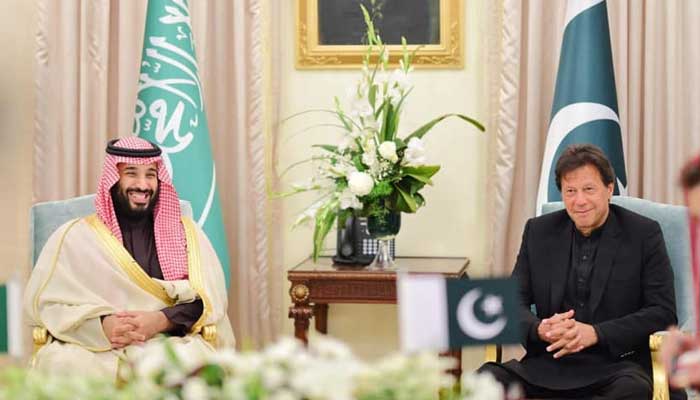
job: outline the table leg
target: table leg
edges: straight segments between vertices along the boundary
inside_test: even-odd
[[[301,340],[304,344],[308,344],[308,338],[307,336],[310,323],[309,320],[313,314],[312,308],[308,306],[296,305],[296,304],[290,307],[289,318],[295,319],[294,320],[295,333],[294,334],[297,339]]]
[[[440,354],[441,357],[451,357],[456,360],[456,364],[455,368],[448,370],[447,372],[453,375],[459,382],[462,372],[462,352],[461,348],[456,350],[450,350]]]
[[[319,333],[327,334],[327,317],[329,305],[325,303],[315,303],[314,306],[313,316],[315,320],[315,327],[316,331],[321,332]]]
[[[295,333],[295,337],[300,340],[306,345],[308,342],[308,336],[307,336],[310,323],[309,320],[313,315],[313,311],[308,302],[309,290],[307,286],[303,284],[295,284],[290,290],[290,295],[293,305],[290,307],[288,317],[294,319]]]

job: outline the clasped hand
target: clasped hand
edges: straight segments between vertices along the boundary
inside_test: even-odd
[[[537,328],[537,332],[540,339],[550,344],[546,349],[549,352],[555,352],[553,358],[560,358],[566,355],[576,353],[597,343],[598,339],[596,332],[592,325],[579,322],[574,319],[574,310],[570,310],[564,313],[555,314],[551,317],[542,320]]]
[[[129,345],[143,343],[159,333],[164,332],[172,328],[172,324],[162,311],[124,311],[109,315],[103,318],[102,325],[104,331],[111,344],[112,348],[117,349],[125,347]]]

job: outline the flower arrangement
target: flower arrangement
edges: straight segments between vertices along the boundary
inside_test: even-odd
[[[401,115],[407,99],[413,88],[410,80],[411,62],[415,52],[408,51],[405,38],[402,38],[402,56],[398,69],[388,73],[389,51],[375,30],[371,17],[365,7],[361,6],[367,27],[367,50],[364,57],[361,77],[348,93],[348,106],[344,107],[336,96],[334,110],[314,110],[332,113],[337,120],[342,139],[335,145],[326,144],[314,145],[324,154],[311,158],[320,164],[315,175],[307,184],[296,185],[288,195],[308,191],[320,191],[320,197],[298,217],[295,226],[306,221],[314,220],[313,249],[313,260],[318,258],[324,240],[336,220],[342,225],[349,215],[377,218],[381,220],[391,213],[414,213],[426,203],[421,191],[425,185],[432,185],[431,178],[439,171],[440,165],[429,165],[423,138],[435,125],[449,117],[460,118],[484,132],[484,127],[474,119],[461,114],[444,114],[433,119],[404,137],[398,135]]]
[[[143,346],[121,377],[124,383],[117,385],[103,378],[88,377],[65,372],[49,375],[36,371],[10,369],[0,372],[0,399],[98,399],[199,400],[210,399],[251,400],[438,400],[504,400],[504,390],[492,377],[467,373],[463,374],[460,390],[455,390],[455,378],[444,371],[451,366],[452,361],[432,354],[392,355],[373,364],[358,361],[343,343],[324,337],[316,337],[306,348],[296,339],[283,339],[260,352],[237,353],[232,350],[225,350],[211,354],[192,354],[170,345],[167,340],[153,341]]]

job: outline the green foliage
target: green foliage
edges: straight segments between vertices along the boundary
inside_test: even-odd
[[[419,128],[406,137],[407,142],[412,138],[421,138],[433,128],[437,124],[445,119],[449,117],[457,117],[471,124],[481,131],[486,131],[482,124],[475,120],[471,118],[464,115],[460,114],[451,113],[440,116],[432,120]]]
[[[311,147],[321,148],[323,148],[322,149],[335,154],[340,154],[340,153],[337,146],[320,144],[321,145],[314,145]]]
[[[225,376],[225,370],[220,366],[216,364],[206,364],[195,373],[200,376],[209,386],[221,387],[223,384]]]
[[[392,194],[393,190],[391,183],[386,181],[381,181],[374,185],[372,190],[366,197],[368,201],[373,201],[384,198]]]
[[[321,207],[316,215],[313,239],[313,243],[314,247],[313,252],[314,256],[314,260],[316,260],[322,249],[324,240],[330,230],[333,226],[338,214],[338,201],[336,200],[325,204]]]
[[[407,178],[409,177],[426,184],[432,185],[430,178],[434,175],[440,170],[440,166],[434,165],[422,165],[424,166],[408,167],[404,167],[403,172]]]
[[[382,8],[379,3],[370,3],[370,10],[361,4],[361,9],[366,25],[367,50],[364,55],[360,78],[350,90],[349,105],[344,106],[338,97],[334,97],[334,115],[340,123],[333,124],[340,128],[343,139],[338,145],[324,144],[312,146],[323,151],[323,157],[312,157],[321,164],[312,184],[297,192],[312,190],[320,192],[320,196],[313,205],[305,210],[301,220],[314,219],[313,256],[315,261],[322,250],[323,242],[334,222],[343,223],[349,214],[382,217],[389,213],[399,212],[414,213],[427,202],[420,192],[426,185],[432,185],[432,178],[440,169],[440,165],[427,165],[423,137],[442,121],[452,117],[466,122],[480,131],[484,131],[484,126],[474,119],[463,114],[451,113],[437,116],[406,136],[399,138],[399,128],[404,105],[413,88],[409,78],[416,49],[410,51],[406,40],[402,37],[402,48],[399,68],[389,73],[389,49],[384,44],[374,24],[377,10]]]

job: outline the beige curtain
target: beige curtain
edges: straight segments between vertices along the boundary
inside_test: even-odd
[[[677,186],[677,174],[685,160],[700,150],[700,118],[695,110],[700,96],[700,56],[696,43],[700,30],[700,2],[680,0],[661,1],[609,0],[607,5],[609,15],[618,100],[630,195],[661,202],[682,204],[681,193]],[[492,158],[489,167],[489,191],[495,200],[489,212],[494,225],[491,270],[492,275],[510,274],[518,250],[525,221],[534,215],[537,187],[549,120],[561,42],[566,2],[539,0],[502,0],[492,4],[493,12],[483,20],[487,43],[486,57],[496,70],[489,82],[488,95],[492,102],[488,126],[491,136]]]
[[[267,200],[266,178],[270,173],[274,137],[265,135],[265,128],[271,112],[264,96],[266,83],[263,78],[266,55],[263,44],[269,27],[262,24],[267,0],[212,1],[190,1],[190,11],[205,100],[231,259],[230,315],[240,345],[259,346],[271,340],[280,329],[281,320],[282,267],[278,261],[279,245],[272,220],[277,208]],[[37,65],[36,87],[34,195],[36,201],[54,200],[94,192],[99,175],[107,138],[130,135],[135,102],[147,1],[89,0],[38,0],[39,14],[36,61]]]

